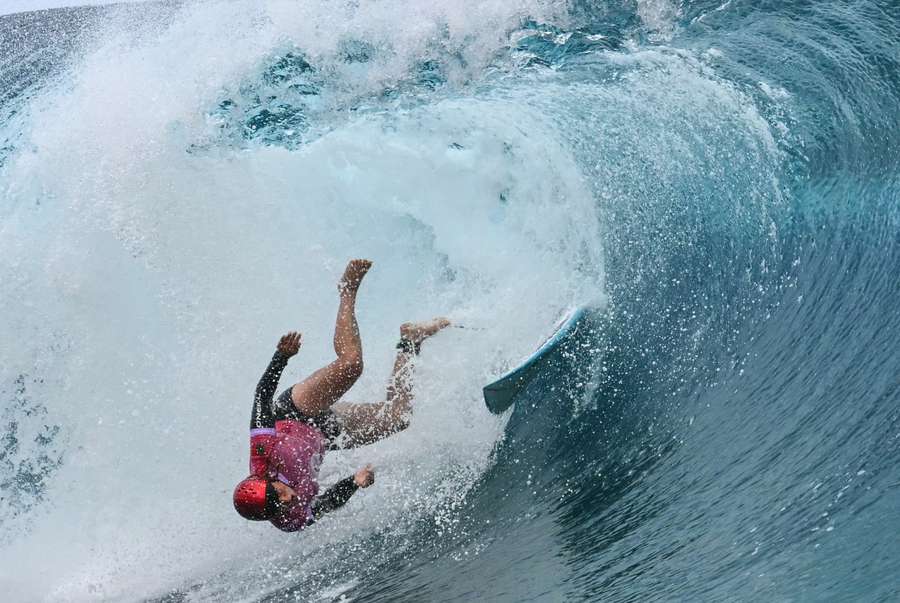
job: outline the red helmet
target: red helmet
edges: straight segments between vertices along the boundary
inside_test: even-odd
[[[240,482],[236,487],[233,494],[233,501],[235,508],[240,515],[249,520],[264,520],[268,518],[270,505],[266,502],[273,497],[268,491],[270,489],[274,490],[266,480],[252,475]]]

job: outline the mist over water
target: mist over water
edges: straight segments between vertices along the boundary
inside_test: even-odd
[[[0,583],[20,600],[611,600],[889,600],[899,595],[897,530],[900,382],[897,351],[900,250],[897,171],[898,13],[885,3],[760,6],[748,3],[374,2],[321,4],[270,0],[84,8],[0,17],[0,79],[7,91],[0,99],[0,386],[4,432],[0,451],[0,547],[5,558]],[[285,372],[282,388],[330,361],[337,278],[351,256],[375,260],[357,303],[367,371],[347,399],[361,402],[382,400],[400,323],[442,315],[475,329],[449,329],[427,343],[416,367],[415,414],[409,430],[371,447],[328,454],[321,475],[325,486],[372,461],[379,481],[334,515],[298,535],[240,520],[231,508],[230,491],[246,471],[247,423],[253,388],[282,332],[302,330],[304,346]],[[480,388],[535,348],[562,310],[588,303],[592,316],[508,414],[497,418],[484,409]]]

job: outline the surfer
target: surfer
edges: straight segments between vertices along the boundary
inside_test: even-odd
[[[319,494],[318,472],[326,450],[357,447],[375,442],[408,427],[411,408],[411,361],[419,352],[422,342],[450,324],[446,318],[401,325],[398,351],[384,402],[368,404],[337,403],[354,384],[363,371],[362,347],[355,312],[357,291],[372,262],[356,258],[349,262],[338,285],[340,301],[333,342],[336,359],[273,399],[279,379],[289,359],[297,353],[301,345],[301,333],[289,332],[280,338],[275,354],[256,388],[250,426],[250,476],[239,483],[234,491],[233,502],[238,513],[249,520],[267,520],[283,531],[297,531],[345,504],[358,489],[374,484],[375,474],[370,464]]]

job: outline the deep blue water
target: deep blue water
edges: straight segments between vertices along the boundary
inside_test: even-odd
[[[598,238],[571,271],[573,281],[602,269],[605,303],[517,401],[483,471],[459,500],[413,509],[403,528],[377,523],[357,539],[292,548],[289,558],[273,557],[264,576],[289,576],[270,589],[233,574],[225,562],[186,579],[157,578],[155,586],[124,598],[176,601],[197,599],[415,601],[892,601],[900,599],[900,111],[900,3],[846,0],[776,2],[732,0],[676,3],[575,2],[551,23],[521,13],[506,44],[492,49],[482,65],[438,40],[410,59],[400,75],[362,86],[367,66],[388,52],[382,41],[347,37],[326,61],[297,39],[281,40],[268,55],[195,109],[216,124],[212,134],[179,142],[185,155],[209,156],[272,147],[297,154],[366,115],[391,120],[448,100],[484,99],[524,107],[553,127],[553,146],[571,158],[596,209]],[[41,119],[33,99],[69,83],[80,53],[116,9],[60,11],[0,18],[1,178],[14,180],[13,159],[30,152],[30,120]],[[4,383],[4,439],[0,484],[22,517],[39,511],[42,491],[66,462],[66,443],[18,452],[17,413],[48,414],[24,393],[31,374],[10,370]],[[18,183],[8,180],[0,201],[6,232],[26,226],[15,214],[30,211]],[[157,32],[179,19],[174,7],[146,7]],[[44,438],[60,440],[67,427],[48,421]],[[497,198],[498,208],[517,203],[514,184]],[[27,301],[32,293],[9,284],[3,293]],[[314,573],[301,570],[325,555]],[[509,155],[525,152],[510,142]]]

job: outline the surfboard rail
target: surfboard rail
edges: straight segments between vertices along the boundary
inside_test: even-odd
[[[509,408],[517,395],[536,375],[540,368],[541,361],[557,348],[573,334],[578,324],[587,312],[587,306],[575,306],[566,311],[556,324],[551,333],[536,350],[516,366],[482,389],[487,408],[494,414],[500,414]]]

